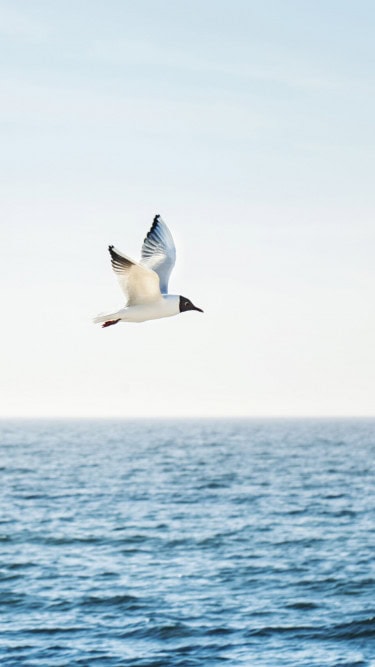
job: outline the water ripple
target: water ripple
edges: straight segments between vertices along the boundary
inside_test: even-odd
[[[375,579],[373,565],[374,467],[375,421],[275,421],[227,422],[8,422],[0,427],[1,474],[0,571],[0,665],[7,667],[203,667],[250,667],[374,667],[375,643]]]

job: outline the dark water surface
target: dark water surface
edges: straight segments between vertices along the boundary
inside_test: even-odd
[[[0,665],[5,666],[169,667],[254,666],[375,666],[374,479],[375,421],[312,421],[202,422],[3,422],[0,428],[1,455],[0,596]]]

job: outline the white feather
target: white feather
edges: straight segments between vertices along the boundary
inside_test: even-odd
[[[112,259],[112,266],[127,300],[127,305],[137,305],[149,303],[161,300],[160,284],[159,277],[156,272],[141,265],[135,262],[112,246],[109,249]]]
[[[142,255],[141,264],[157,273],[160,280],[160,289],[163,294],[167,294],[169,278],[176,261],[176,250],[172,235],[165,222],[164,222],[158,214],[154,219],[153,224],[144,241],[142,248]]]

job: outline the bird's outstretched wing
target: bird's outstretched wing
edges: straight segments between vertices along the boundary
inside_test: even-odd
[[[161,299],[159,278],[156,272],[135,262],[116,249],[112,244],[108,247],[111,257],[111,261],[113,269],[119,281],[121,287],[127,298],[127,305],[131,306],[153,302]]]
[[[147,235],[142,246],[141,263],[144,266],[154,271],[158,274],[160,281],[160,289],[162,294],[168,294],[168,281],[176,259],[176,250],[172,235],[165,222],[161,219],[160,215],[156,215],[150,230]]]

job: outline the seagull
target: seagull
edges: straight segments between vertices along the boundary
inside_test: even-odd
[[[168,294],[168,281],[176,259],[176,249],[170,230],[160,216],[156,215],[142,246],[140,263],[134,261],[111,245],[108,248],[111,258],[111,264],[126,298],[126,305],[118,311],[99,315],[94,319],[94,323],[102,323],[103,328],[122,322],[140,322],[173,316],[189,310],[204,312],[184,296]]]

